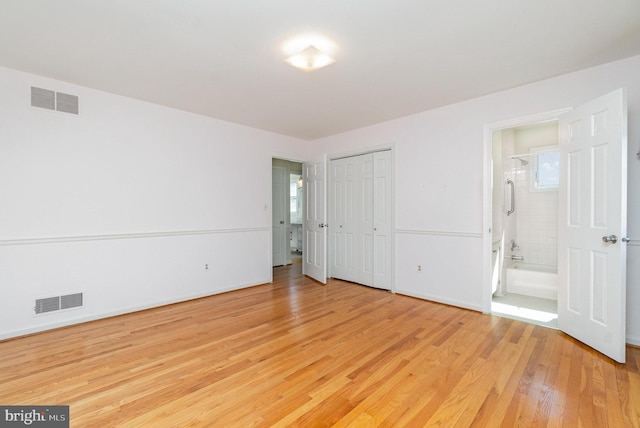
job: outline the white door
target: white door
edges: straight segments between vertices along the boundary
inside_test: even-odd
[[[373,262],[374,267],[373,285],[378,288],[391,290],[392,276],[392,206],[393,202],[391,197],[392,193],[391,151],[373,153],[373,172],[374,176],[373,185]]]
[[[304,217],[303,226],[303,273],[324,284],[326,283],[327,272],[326,265],[327,218],[326,207],[326,156],[320,161],[303,164],[303,193],[305,202],[303,212]]]
[[[626,235],[626,182],[627,178],[626,143],[626,100],[624,91],[620,89],[572,110],[560,118],[560,157],[562,175],[559,188],[558,255],[559,288],[558,293],[558,325],[561,330],[619,362],[625,362],[626,256],[626,243],[621,241]]]
[[[354,204],[358,201],[353,192],[357,191],[356,176],[357,169],[355,156],[331,161],[330,166],[330,181],[331,185],[329,211],[329,235],[330,272],[332,277],[350,281],[357,282],[358,276],[355,253],[356,227],[354,215],[358,211]]]
[[[356,282],[369,286],[377,286],[374,282],[374,240],[373,215],[374,205],[373,182],[374,175],[373,168],[373,154],[366,154],[358,157],[358,182],[357,203],[359,210],[357,213],[357,246],[356,250],[358,255],[358,278]]]
[[[284,167],[274,166],[272,168],[272,247],[273,258],[272,262],[273,266],[280,266],[285,264],[286,258],[286,224],[285,220],[286,210],[286,194],[288,194],[288,189],[286,186],[286,171]]]
[[[391,214],[392,210],[391,193],[391,151],[384,151],[334,160],[330,163],[331,193],[330,216],[331,276],[369,286],[390,290],[391,286],[392,247],[391,242]]]
[[[364,154],[330,161],[331,197],[329,221],[331,225],[330,232],[330,255],[331,259],[330,270],[333,278],[350,281],[369,286],[373,286],[373,194],[373,154]]]

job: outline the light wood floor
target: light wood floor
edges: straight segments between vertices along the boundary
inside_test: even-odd
[[[640,427],[640,349],[628,348],[626,365],[618,365],[558,331],[507,319],[441,305],[339,281],[323,286],[301,276],[298,265],[274,269],[275,283],[11,340],[0,343],[0,404],[70,404],[71,427],[296,426],[339,426],[552,427]]]

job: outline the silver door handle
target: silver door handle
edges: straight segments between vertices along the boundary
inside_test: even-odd
[[[609,236],[603,236],[602,239],[604,241],[602,242],[615,244],[616,243],[618,238],[617,237],[616,235],[611,235]]]
[[[621,237],[621,241],[625,243],[629,242],[630,240],[631,239],[627,237],[623,237],[622,239]]]
[[[322,223],[318,225],[320,226],[318,227],[323,228],[328,227],[328,224],[324,224]]]

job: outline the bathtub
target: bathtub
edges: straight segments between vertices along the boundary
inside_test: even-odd
[[[507,293],[511,293],[553,300],[557,300],[557,269],[554,267],[528,264],[516,262],[506,268],[506,289]]]

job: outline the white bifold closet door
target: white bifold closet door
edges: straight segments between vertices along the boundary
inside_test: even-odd
[[[332,160],[330,164],[330,178],[331,182],[329,223],[330,257],[330,271],[332,277],[387,290],[391,289],[391,170],[391,151],[382,151],[367,154]]]

